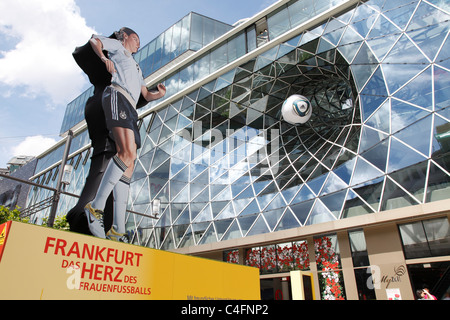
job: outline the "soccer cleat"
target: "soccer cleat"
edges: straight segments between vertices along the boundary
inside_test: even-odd
[[[94,236],[101,238],[106,238],[104,229],[103,218],[103,212],[102,210],[94,209],[91,204],[92,203],[88,203],[84,208],[88,222],[88,225],[91,232]]]
[[[106,238],[111,240],[120,242],[129,243],[128,235],[125,233],[119,233],[113,228],[115,227],[111,227],[111,228],[107,233]]]

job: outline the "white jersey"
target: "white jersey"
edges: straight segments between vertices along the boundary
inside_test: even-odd
[[[145,85],[141,69],[130,52],[125,48],[119,40],[108,38],[103,36],[93,35],[94,38],[98,39],[102,42],[104,50],[108,51],[108,56],[111,61],[113,61],[116,71],[112,76],[111,83],[119,86],[129,93],[134,100],[134,107],[139,99],[141,91],[141,87]]]

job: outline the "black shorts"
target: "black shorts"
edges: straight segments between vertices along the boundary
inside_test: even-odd
[[[113,88],[109,86],[104,89],[102,100],[102,104],[105,116],[106,124],[112,138],[112,128],[119,127],[131,129],[134,133],[135,140],[138,150],[141,145],[141,140],[138,125],[137,127],[138,119],[138,115],[135,109],[123,94]]]

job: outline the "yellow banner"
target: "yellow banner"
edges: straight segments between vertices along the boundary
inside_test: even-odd
[[[254,268],[131,245],[24,223],[14,222],[0,226],[0,231],[7,230],[7,240],[3,244],[3,254],[0,261],[0,299],[136,299],[167,300],[171,299],[184,300],[218,300],[235,299],[256,300],[260,299],[259,270]]]

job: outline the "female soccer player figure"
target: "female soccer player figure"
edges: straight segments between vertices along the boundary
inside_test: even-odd
[[[134,168],[134,162],[137,156],[137,149],[141,147],[140,134],[137,126],[138,116],[135,108],[141,94],[148,101],[159,99],[165,95],[166,89],[162,83],[157,86],[158,92],[148,91],[144,81],[141,69],[134,59],[133,54],[137,52],[140,46],[139,36],[132,30],[128,28],[122,28],[117,34],[117,40],[97,35],[92,36],[90,43],[94,51],[103,62],[108,70],[112,75],[111,85],[104,90],[102,98],[102,104],[105,115],[107,127],[111,133],[116,145],[117,153],[109,163],[106,169],[94,199],[84,207],[91,233],[97,237],[126,242],[125,217],[130,181]],[[112,227],[106,234],[103,225],[103,211],[108,197],[112,190],[114,197],[114,210]],[[108,56],[104,55],[103,50],[108,51]]]

